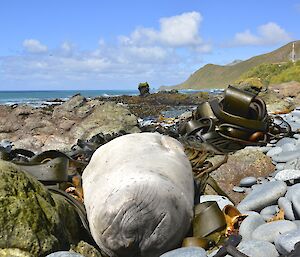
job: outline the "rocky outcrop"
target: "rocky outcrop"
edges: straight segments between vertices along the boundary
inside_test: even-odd
[[[137,119],[124,105],[113,102],[105,102],[98,100],[88,100],[80,95],[76,95],[61,105],[45,108],[34,108],[26,105],[6,106],[0,106],[0,140],[5,139],[11,140],[14,144],[16,148],[23,148],[35,151],[42,151],[52,149],[63,150],[68,150],[72,145],[76,144],[77,139],[81,139],[85,140],[100,132],[105,133],[117,132],[121,130],[128,132],[139,132],[137,125]]]
[[[0,250],[1,256],[43,256],[57,250],[69,249],[71,243],[75,243],[79,241],[80,229],[79,219],[73,207],[69,204],[60,195],[51,195],[47,189],[39,182],[34,178],[20,170],[17,166],[9,162],[0,161],[0,207]]]

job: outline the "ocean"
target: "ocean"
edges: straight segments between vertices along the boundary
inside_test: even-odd
[[[60,99],[65,101],[74,95],[79,93],[83,96],[89,98],[100,96],[109,97],[113,96],[126,95],[138,95],[140,91],[136,90],[58,90],[54,91],[0,91],[0,105],[26,104],[31,105],[37,107],[48,105],[55,103],[55,100]],[[223,90],[216,89],[208,90],[180,90],[181,93],[192,93],[202,91],[202,92],[219,93]]]

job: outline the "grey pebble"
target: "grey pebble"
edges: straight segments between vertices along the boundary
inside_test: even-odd
[[[266,215],[261,215],[266,222],[267,222],[275,216],[270,214],[264,214]]]
[[[277,163],[276,165],[276,169],[279,170],[283,170],[284,169],[286,164],[284,163]]]
[[[46,256],[47,257],[84,257],[83,255],[76,253],[65,251],[61,251],[52,253],[51,254]]]
[[[268,206],[262,209],[260,213],[262,215],[275,215],[279,210],[278,205],[272,205]]]
[[[257,183],[257,179],[254,177],[246,177],[240,180],[240,186],[243,187],[251,187],[253,185]]]
[[[287,162],[297,158],[300,157],[300,151],[296,150],[298,151],[286,151],[279,154],[274,155],[272,156],[272,160],[278,163],[279,162]]]
[[[294,220],[293,223],[297,225],[298,229],[300,229],[300,220]]]
[[[296,141],[295,139],[295,143],[287,143],[281,146],[283,152],[286,151],[293,151],[297,149],[295,145]]]
[[[237,249],[243,253],[251,257],[278,257],[279,255],[274,245],[270,243],[265,241],[255,240],[251,240],[247,241],[243,241],[238,245]]]
[[[235,186],[231,189],[235,192],[240,193],[244,193],[245,191],[245,189],[243,187]]]
[[[269,205],[276,203],[277,200],[286,193],[287,187],[286,183],[282,181],[272,181],[274,182],[270,182],[262,184],[257,187],[250,193],[239,203],[237,207],[240,211],[243,210],[253,210],[258,211]]]
[[[279,208],[283,209],[284,211],[284,217],[289,220],[293,221],[295,220],[295,216],[293,210],[291,201],[285,197],[280,197],[278,200],[278,204]]]
[[[274,178],[277,180],[285,181],[290,180],[296,179],[300,178],[300,170],[292,169],[286,169],[282,170],[278,172],[277,173]]]
[[[287,254],[291,252],[294,248],[295,244],[300,241],[300,229],[299,229],[284,233],[278,236],[275,242],[276,249],[282,254]]]
[[[299,195],[300,191],[300,184],[295,184],[295,185],[288,187],[287,193],[286,193],[285,197],[291,201],[292,201],[292,196],[298,192]]]
[[[239,234],[242,236],[242,240],[251,240],[252,238],[252,232],[259,226],[263,224],[265,224],[265,220],[263,218],[260,214],[256,213],[254,216],[254,214],[250,215],[244,219],[240,226],[239,230]]]
[[[206,252],[203,248],[199,247],[182,247],[184,248],[179,248],[165,253],[159,256],[164,257],[207,257]]]
[[[253,231],[252,235],[252,239],[267,241],[272,243],[276,240],[279,235],[289,231],[296,230],[298,226],[291,221],[284,220],[280,220],[278,221],[274,221],[269,223],[263,224],[259,226]]]
[[[284,169],[295,169],[300,170],[300,158],[295,158],[297,159],[294,159],[284,164]]]
[[[297,141],[293,138],[287,137],[285,137],[281,139],[276,143],[277,148],[278,147],[280,147],[284,145],[289,143],[291,144],[295,144],[296,142]]]
[[[299,219],[300,215],[300,192],[298,191],[296,191],[295,194],[292,195],[292,200],[291,200],[294,212],[296,218]]]
[[[282,148],[279,146],[275,146],[277,147],[274,147],[267,152],[266,155],[270,157],[272,157],[272,156],[280,154],[282,152]]]

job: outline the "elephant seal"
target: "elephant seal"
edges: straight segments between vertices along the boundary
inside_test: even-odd
[[[179,245],[189,229],[193,215],[193,207],[194,189],[192,169],[189,161],[184,153],[182,145],[173,138],[156,133],[139,133],[121,136],[100,147],[93,155],[90,162],[83,173],[83,185],[85,204],[91,232],[95,241],[103,252],[111,257],[156,257],[169,250]]]

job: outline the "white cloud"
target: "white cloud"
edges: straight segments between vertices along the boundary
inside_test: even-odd
[[[42,53],[47,52],[48,49],[46,45],[44,45],[39,41],[35,39],[27,39],[23,41],[23,46],[25,49],[27,51],[31,53]]]
[[[204,49],[205,53],[208,49],[208,44],[203,48],[203,41],[199,33],[200,26],[203,18],[201,14],[197,12],[190,12],[179,15],[170,17],[160,18],[160,27],[158,31],[152,28],[148,28],[140,27],[136,29],[132,32],[130,36],[121,36],[119,39],[122,45],[127,45],[158,45],[157,44],[169,47],[194,47],[200,49]]]
[[[292,39],[288,33],[282,28],[277,24],[273,22],[269,22],[269,23],[262,25],[257,28],[257,34],[253,34],[250,30],[245,30],[244,32],[236,33],[232,45],[237,46],[242,45],[240,46],[251,45],[273,45],[275,44],[287,42],[292,40]]]

